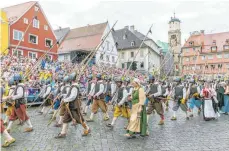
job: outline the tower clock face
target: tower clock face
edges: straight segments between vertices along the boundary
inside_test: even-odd
[[[177,46],[177,35],[171,35],[170,39],[170,43],[172,47]]]

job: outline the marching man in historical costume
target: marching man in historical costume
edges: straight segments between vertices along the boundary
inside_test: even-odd
[[[187,92],[185,87],[181,82],[181,78],[177,78],[173,81],[177,84],[176,85],[173,89],[173,93],[172,95],[174,99],[173,106],[173,115],[171,119],[172,120],[177,120],[176,113],[179,108],[181,108],[181,110],[185,112],[186,116],[186,119],[189,120],[188,113],[187,114],[188,109],[186,96]]]
[[[108,76],[106,76],[105,79],[106,80],[105,83],[105,87],[104,91],[105,97],[105,102],[108,103],[110,102],[112,98],[111,95],[112,91],[112,87],[111,78]]]
[[[200,114],[201,110],[202,101],[200,99],[200,87],[196,85],[195,81],[196,80],[192,79],[188,82],[190,83],[189,88],[190,89],[189,96],[190,100],[189,98],[189,103],[190,117],[193,117],[193,110],[195,106],[198,108],[198,114]]]
[[[214,119],[218,118],[217,111],[217,107],[218,101],[216,97],[216,92],[211,85],[211,81],[210,80],[205,82],[203,90],[202,90],[200,95],[203,97],[203,116],[205,121],[213,120]]]
[[[161,86],[160,84],[155,82],[155,77],[151,75],[149,77],[149,84],[148,89],[146,93],[146,95],[149,100],[147,112],[147,123],[149,122],[149,118],[153,111],[154,110],[156,110],[157,114],[159,115],[161,119],[159,123],[157,124],[162,125],[164,124],[164,112],[162,104],[162,100],[159,98],[157,97],[160,97],[162,95],[162,91]]]
[[[144,104],[146,99],[145,93],[143,88],[140,85],[140,80],[136,78],[133,81],[133,85],[134,87],[131,100],[132,104],[131,112],[129,123],[127,127],[127,134],[124,135],[128,138],[134,138],[136,133],[140,133],[141,136],[146,136],[147,127],[147,123],[146,108]]]
[[[58,98],[60,102],[63,98],[65,98],[68,93],[70,89],[70,81],[69,76],[65,76],[63,80],[64,84],[62,85],[61,86],[61,91],[60,89],[61,93],[59,97]],[[58,122],[53,126],[57,127],[61,127],[63,123],[64,114],[66,110],[65,105],[61,106],[59,114],[60,117]]]
[[[91,105],[93,100],[92,96],[89,95],[90,89],[91,91],[92,80],[93,76],[92,75],[88,75],[87,79],[88,79],[86,86],[86,92],[87,102],[85,107],[83,111],[83,115],[86,115],[89,107],[90,105],[90,103]]]
[[[131,108],[132,104],[131,106],[131,98],[133,90],[133,87],[130,82],[130,78],[128,76],[126,79],[125,77],[125,81],[124,84],[128,94],[127,99],[127,103],[129,108]]]
[[[66,110],[64,114],[63,120],[63,124],[61,133],[57,134],[59,135],[54,138],[62,138],[66,137],[68,125],[68,123],[72,121],[74,126],[77,124],[81,124],[83,126],[84,130],[82,136],[86,136],[90,133],[90,129],[89,128],[85,122],[85,121],[81,113],[81,103],[79,97],[79,90],[78,85],[77,83],[73,83],[68,93],[64,99],[63,97],[63,101],[66,105],[65,106]]]
[[[101,109],[104,114],[104,121],[105,121],[109,120],[109,116],[107,112],[108,110],[107,106],[104,100],[105,96],[104,98],[104,85],[101,74],[97,74],[96,79],[97,79],[96,83],[92,83],[91,88],[91,90],[89,94],[90,96],[94,96],[93,97],[92,112],[89,119],[86,121],[91,122],[92,122],[94,117],[94,114],[96,114],[99,108]]]
[[[3,146],[1,147],[9,147],[10,145],[11,144],[15,142],[16,140],[10,135],[6,129],[5,130],[4,124],[2,119],[0,119],[0,124],[1,128],[0,126],[1,130],[1,135],[3,135],[5,139],[5,143],[1,145]],[[3,100],[4,89],[2,86],[0,92],[1,106],[3,102],[1,102],[6,100],[4,98]],[[0,109],[0,113],[4,112],[3,111],[2,106]]]
[[[111,102],[113,104],[115,104],[114,116],[112,121],[109,125],[108,123],[107,126],[113,128],[116,121],[118,117],[122,116],[121,115],[129,120],[130,114],[130,110],[127,104],[127,101],[128,93],[126,89],[122,84],[123,83],[121,77],[117,77],[115,80],[117,85],[117,88],[115,94],[112,99]]]
[[[11,102],[15,107],[9,119],[10,121],[8,125],[7,130],[9,132],[12,126],[13,122],[14,121],[18,119],[19,119],[21,123],[25,123],[24,122],[27,124],[28,128],[25,129],[25,132],[29,132],[33,131],[33,127],[29,118],[27,115],[26,111],[26,107],[24,98],[25,92],[24,84],[22,82],[22,78],[19,74],[15,75],[15,79],[16,87],[14,93],[10,96],[6,97],[6,99],[11,100],[13,100],[13,102]]]
[[[5,104],[7,107],[7,111],[6,109],[5,116],[6,114],[4,121],[4,125],[8,125],[9,121],[9,117],[10,117],[14,109],[14,105],[13,107],[12,103],[6,102]],[[6,96],[10,96],[12,95],[14,91],[16,86],[14,84],[14,79],[13,77],[9,80],[8,84],[10,87],[8,89],[10,90],[7,90],[7,86],[5,89],[7,92],[5,92],[3,96],[8,97]]]
[[[51,105],[51,101],[50,96],[52,87],[51,86],[49,83],[51,82],[47,80],[45,80],[45,84],[43,88],[44,90],[42,94],[41,93],[40,97],[43,102],[43,104],[42,102],[43,107],[41,111],[38,112],[41,114],[43,114],[45,111],[46,113],[46,111],[49,105],[50,106]]]

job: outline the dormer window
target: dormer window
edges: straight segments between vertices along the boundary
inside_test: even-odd
[[[189,46],[193,46],[194,45],[194,41],[190,41],[189,44]]]
[[[212,52],[216,52],[217,50],[217,46],[212,46],[211,49]]]
[[[216,45],[216,40],[213,40],[213,41],[212,45]]]
[[[131,43],[132,48],[134,45],[135,47],[135,42],[133,40]]]
[[[229,39],[226,39],[226,44],[229,44]]]
[[[127,35],[125,33],[123,36],[123,40],[127,39]]]
[[[224,45],[224,50],[229,50],[229,43],[228,45]]]

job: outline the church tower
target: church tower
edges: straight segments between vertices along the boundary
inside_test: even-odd
[[[172,54],[173,54],[173,58],[175,73],[175,75],[180,75],[181,67],[181,32],[180,25],[181,21],[177,18],[176,17],[174,12],[174,17],[171,17],[170,21],[169,22],[168,40],[169,45],[169,49]]]

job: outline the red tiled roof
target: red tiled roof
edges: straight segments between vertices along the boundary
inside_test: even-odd
[[[184,47],[189,47],[189,45],[190,47],[189,42],[193,41],[194,42],[194,46],[198,46],[202,45],[204,41],[203,34],[198,34],[200,35],[191,35],[187,41],[185,42]]]
[[[204,41],[205,49],[206,49],[210,50],[211,48],[212,45],[213,47],[213,41],[215,40],[217,48],[217,50],[221,51],[225,49],[223,47],[225,44],[227,39],[229,39],[229,32],[224,32],[220,33],[208,34],[204,35]]]
[[[58,50],[58,53],[63,53],[72,51],[77,50],[83,50],[90,51],[94,49],[100,42],[105,29],[107,25],[107,22],[99,24],[91,25],[90,25],[83,27],[72,29],[70,31],[60,46]]]
[[[187,41],[185,42],[184,47],[190,47],[189,42],[193,41],[194,42],[194,46],[201,46],[203,47],[203,51],[211,50],[210,49],[212,45],[213,47],[213,41],[215,40],[216,42],[217,50],[222,51],[223,49],[224,44],[225,46],[226,39],[229,39],[229,32],[223,32],[221,33],[207,34],[191,35]]]
[[[30,1],[28,2],[19,4],[3,8],[1,9],[5,12],[6,12],[8,20],[9,20],[9,22],[13,21],[13,22],[17,20],[31,7],[38,2],[36,1]]]

